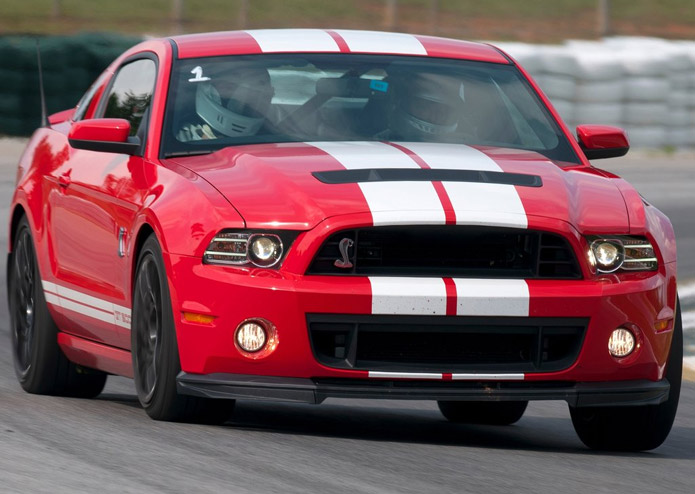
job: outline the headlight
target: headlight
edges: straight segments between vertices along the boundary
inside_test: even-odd
[[[281,259],[283,250],[282,242],[277,235],[259,234],[249,236],[249,258],[254,265],[265,267],[269,267],[274,265]]]
[[[293,232],[274,233],[222,231],[215,235],[204,253],[203,262],[210,264],[221,264],[241,266],[252,265],[267,268],[277,266],[282,259],[285,251],[284,244],[290,245],[297,234]],[[286,238],[284,243],[282,237]]]
[[[658,262],[652,245],[644,237],[614,236],[609,237],[588,237],[589,245],[588,259],[591,265],[600,273],[611,273],[619,271],[653,271],[658,269]]]

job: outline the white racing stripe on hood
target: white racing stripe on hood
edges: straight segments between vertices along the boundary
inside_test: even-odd
[[[401,33],[389,33],[354,30],[335,30],[335,32],[343,38],[351,52],[372,53],[382,53],[414,55],[427,55],[427,51],[422,44],[415,36]]]
[[[525,210],[515,186],[502,184],[455,182],[442,182],[455,212],[457,224],[527,228],[528,222]],[[480,151],[465,145],[430,143],[397,143],[419,156],[431,169],[457,169],[462,170],[503,171],[495,161]]]
[[[384,182],[358,183],[372,214],[374,226],[409,224],[445,224],[445,215],[440,198],[431,182],[421,182],[396,181]],[[330,155],[349,170],[372,168],[421,168],[407,154],[389,145],[378,142],[312,142],[308,144],[318,148]]]
[[[245,31],[254,38],[264,53],[283,52],[339,52],[340,49],[334,39],[326,31],[315,29],[298,29],[276,30],[251,30]]]

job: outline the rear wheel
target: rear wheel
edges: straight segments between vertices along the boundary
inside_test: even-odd
[[[222,423],[231,415],[235,402],[231,400],[214,400],[177,394],[176,377],[181,370],[172,309],[161,250],[155,236],[151,235],[144,243],[139,256],[133,292],[133,300],[131,346],[135,385],[139,400],[148,415],[155,420],[176,421],[187,421],[207,423]]]
[[[101,393],[106,382],[106,373],[78,366],[69,361],[62,352],[57,342],[58,329],[52,319],[47,307],[37,263],[30,229],[26,218],[22,218],[15,233],[13,248],[8,268],[8,300],[9,304],[12,347],[15,372],[22,388],[29,393],[69,396],[91,398]]]
[[[680,304],[678,303],[669,358],[667,363],[666,376],[670,384],[670,390],[668,400],[658,405],[615,407],[570,408],[571,417],[576,432],[584,444],[590,448],[601,450],[641,451],[655,449],[664,442],[671,430],[675,417],[679,400],[682,376],[683,340]]]
[[[459,423],[464,423],[494,425],[510,425],[518,421],[523,416],[529,401],[491,402],[438,401],[438,405],[441,412],[449,421]]]

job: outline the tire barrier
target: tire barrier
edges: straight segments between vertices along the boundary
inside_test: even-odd
[[[37,65],[36,40],[39,39],[47,110],[49,114],[74,107],[82,95],[103,70],[119,55],[129,47],[139,42],[140,38],[112,34],[94,33],[83,33],[71,36],[0,36],[0,135],[30,135],[40,123],[41,111]]]
[[[561,45],[530,45],[518,43],[495,43],[526,67],[571,129],[580,124],[590,123],[621,126],[626,129],[633,147],[668,148],[695,148],[695,41],[673,41],[651,38],[615,37],[596,41],[568,41]]]

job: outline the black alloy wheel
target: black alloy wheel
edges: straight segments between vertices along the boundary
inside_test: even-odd
[[[133,302],[131,336],[131,349],[135,386],[139,401],[149,416],[156,420],[192,422],[212,424],[222,423],[230,417],[235,404],[234,400],[211,399],[182,395],[177,392],[176,378],[181,370],[173,313],[161,248],[153,233],[144,242],[138,257],[137,269],[133,287]]]
[[[100,394],[104,387],[107,375],[100,371],[79,366],[69,361],[62,352],[57,341],[58,330],[48,310],[43,289],[31,232],[27,219],[23,217],[15,230],[13,246],[8,265],[8,300],[10,312],[10,327],[12,349],[15,372],[22,388],[29,393],[91,398]]]
[[[10,299],[9,304],[11,312],[12,328],[11,335],[15,366],[15,370],[20,381],[25,379],[31,368],[31,358],[35,328],[35,279],[34,274],[36,270],[31,237],[28,228],[23,228],[18,232],[15,242],[10,269],[10,288],[8,292]]]
[[[151,253],[143,257],[138,274],[134,295],[134,302],[138,308],[132,323],[139,329],[133,333],[138,343],[133,347],[136,352],[135,360],[138,364],[135,378],[140,391],[143,403],[150,403],[156,387],[158,361],[161,357],[162,309],[162,298],[160,282],[156,264]]]

